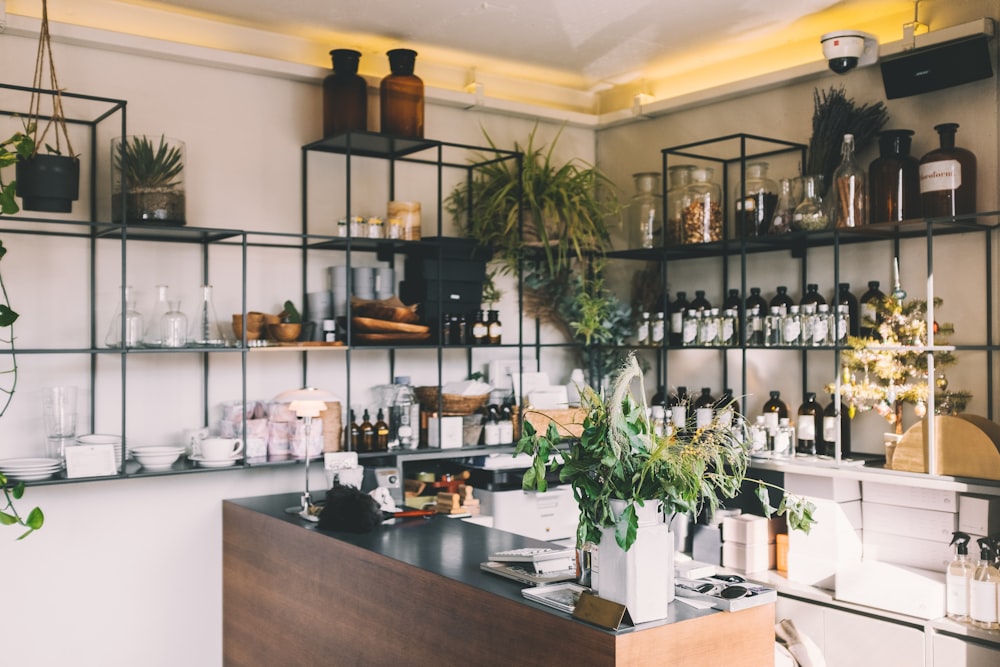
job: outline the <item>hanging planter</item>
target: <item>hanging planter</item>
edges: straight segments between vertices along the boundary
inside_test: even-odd
[[[72,147],[62,103],[61,89],[58,83],[52,54],[47,9],[47,0],[43,0],[39,41],[30,102],[24,133],[32,138],[32,151],[29,157],[21,156],[16,165],[16,193],[22,198],[22,209],[53,213],[68,213],[72,211],[72,202],[79,198],[80,161]],[[42,125],[41,101],[47,97],[51,99],[52,109]],[[38,92],[43,86],[43,73],[46,69],[46,58],[48,73],[47,87],[54,93],[50,94]],[[42,155],[38,151],[42,146],[47,152]]]

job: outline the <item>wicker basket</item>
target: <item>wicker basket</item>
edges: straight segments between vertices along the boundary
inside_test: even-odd
[[[489,393],[477,396],[468,396],[448,394],[441,395],[441,402],[440,409],[443,416],[461,416],[474,414],[485,405],[489,397]],[[436,413],[439,409],[439,396],[440,388],[435,386],[415,387],[417,398],[422,410]]]

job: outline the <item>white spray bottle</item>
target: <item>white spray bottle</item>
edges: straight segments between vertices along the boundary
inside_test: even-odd
[[[946,611],[948,618],[958,621],[967,621],[969,617],[969,599],[970,585],[975,569],[968,556],[968,546],[971,536],[962,532],[954,532],[951,544],[956,546],[956,557],[947,565],[946,576]]]
[[[981,554],[970,583],[969,606],[969,612],[970,622],[975,626],[986,629],[995,629],[1000,628],[998,621],[998,585],[1000,585],[1000,572],[993,566],[991,544],[990,538],[985,537],[977,540]]]

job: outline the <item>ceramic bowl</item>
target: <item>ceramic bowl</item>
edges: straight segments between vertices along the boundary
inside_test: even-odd
[[[279,323],[268,325],[268,331],[271,338],[279,342],[296,342],[301,334],[302,327],[302,323]]]
[[[265,314],[257,312],[248,312],[246,318],[247,340],[256,340],[261,337],[265,326]],[[232,328],[237,340],[242,340],[244,319],[242,314],[234,314],[232,317]]]
[[[141,446],[132,448],[131,447],[130,451],[134,457],[146,470],[152,471],[169,470],[173,464],[185,451],[183,447],[167,446]]]

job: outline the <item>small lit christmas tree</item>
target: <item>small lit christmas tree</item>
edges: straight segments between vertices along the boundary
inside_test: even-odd
[[[897,434],[902,434],[903,404],[913,404],[916,417],[921,418],[926,414],[928,393],[927,342],[927,301],[904,301],[906,295],[897,285],[896,290],[876,304],[876,322],[865,321],[862,325],[876,329],[880,338],[848,337],[850,349],[842,355],[843,378],[840,390],[843,403],[848,406],[848,413],[851,418],[859,411],[874,410],[893,425]],[[939,412],[961,411],[971,396],[968,392],[947,392],[947,380],[943,373],[937,376],[935,399]],[[956,364],[957,360],[951,351],[934,351],[933,355],[935,370]],[[947,345],[943,337],[954,332],[950,324],[940,326],[934,322],[935,345]],[[940,299],[934,299],[935,309],[942,303]]]

